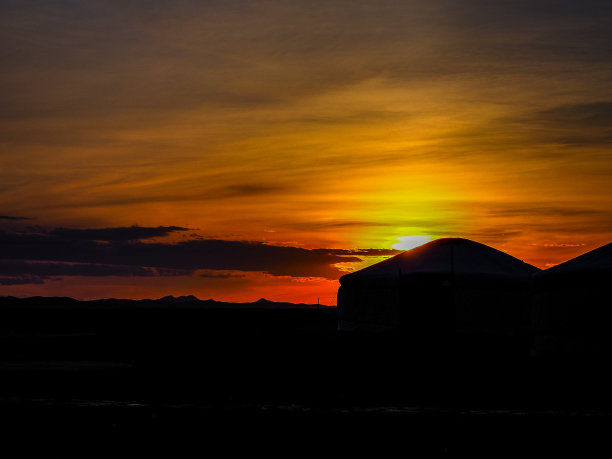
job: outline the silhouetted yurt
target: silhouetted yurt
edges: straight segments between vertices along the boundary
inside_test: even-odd
[[[612,279],[612,242],[566,262],[543,271],[534,277],[533,331],[534,335],[533,355],[542,356],[550,353],[562,356],[574,355],[578,356],[593,355],[610,351],[612,340],[610,329],[612,318],[612,297],[609,283]]]
[[[509,255],[485,245],[463,238],[446,238],[436,240],[341,278],[337,304],[340,331],[396,331],[407,336],[418,334],[436,334],[454,332],[516,333],[520,329],[526,333],[529,326],[530,287],[532,275],[541,270]]]

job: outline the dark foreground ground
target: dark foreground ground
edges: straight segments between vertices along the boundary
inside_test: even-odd
[[[534,452],[547,455],[560,452],[601,453],[611,450],[612,402],[607,360],[537,361],[528,358],[529,337],[497,338],[486,336],[454,337],[444,342],[426,337],[349,336],[336,333],[335,309],[300,308],[288,309],[193,307],[188,305],[106,304],[2,300],[0,306],[0,417],[2,440],[16,442],[23,448],[44,446],[65,449],[82,442],[95,449],[116,448],[127,443],[136,448],[189,445],[204,454],[219,448],[225,453],[275,453],[290,456],[303,452],[318,454],[326,452],[384,454],[408,453],[513,455]]]

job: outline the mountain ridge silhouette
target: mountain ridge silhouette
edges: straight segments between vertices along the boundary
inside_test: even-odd
[[[210,299],[202,300],[193,295],[184,295],[178,296],[169,295],[156,299],[137,299],[105,298],[90,300],[81,300],[70,297],[49,297],[37,296],[21,298],[12,296],[0,296],[0,308],[24,307],[29,308],[81,308],[111,309],[118,308],[135,309],[157,308],[220,309],[318,309],[335,307],[325,305],[274,301],[263,298],[250,302],[227,302]]]

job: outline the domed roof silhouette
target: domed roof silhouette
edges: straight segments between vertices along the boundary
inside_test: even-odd
[[[507,254],[480,243],[461,238],[443,238],[428,243],[341,278],[338,293],[338,329],[373,331],[398,330],[409,334],[428,333],[437,328],[442,333],[463,329],[478,329],[484,332],[511,332],[519,328],[525,328],[532,275],[541,270]]]
[[[488,246],[474,241],[462,238],[441,238],[433,241],[358,271],[342,276],[339,281],[342,285],[379,278],[398,277],[418,273],[448,273],[502,277],[511,276],[529,276],[541,270],[512,256]]]
[[[612,270],[612,243],[609,243],[558,265],[552,267],[543,271],[540,275],[546,275],[568,273],[587,271]]]
[[[590,358],[596,355],[607,358],[612,354],[612,338],[609,332],[610,323],[612,323],[612,309],[610,303],[609,283],[612,273],[612,242],[535,275],[532,326],[534,336],[532,354],[536,356],[554,355],[564,358]]]

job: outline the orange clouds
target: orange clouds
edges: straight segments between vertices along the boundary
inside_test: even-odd
[[[610,241],[612,236],[611,159],[610,29],[610,6],[592,2],[558,7],[544,1],[464,4],[438,0],[431,2],[325,2],[314,7],[311,2],[262,2],[248,5],[226,2],[153,1],[147,8],[110,2],[91,2],[69,6],[62,4],[5,4],[0,18],[4,72],[0,76],[0,214],[35,218],[24,223],[54,227],[181,226],[205,238],[258,241],[307,248],[389,248],[401,237],[411,235],[472,237],[541,267]],[[282,289],[302,291],[290,281]]]

